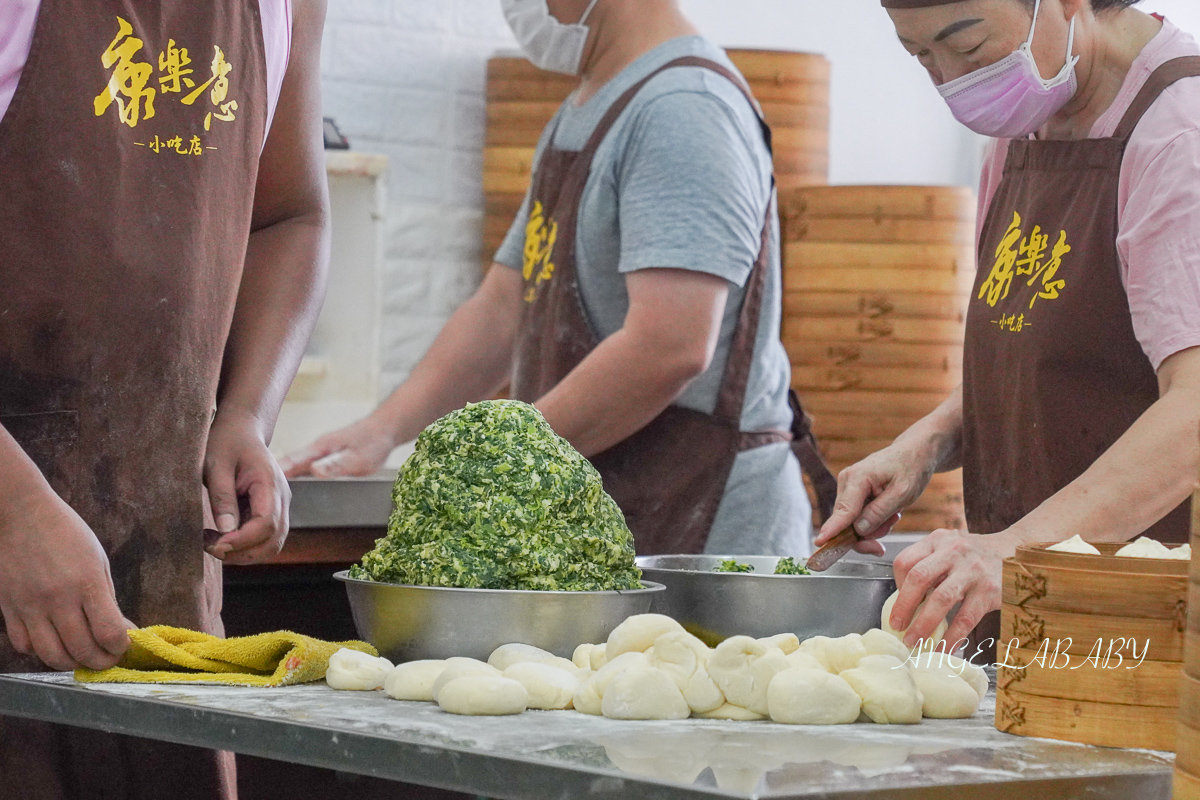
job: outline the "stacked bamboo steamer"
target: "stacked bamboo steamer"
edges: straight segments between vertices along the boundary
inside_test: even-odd
[[[539,70],[522,57],[497,57],[489,60],[487,87],[487,121],[484,158],[485,217],[483,251],[485,266],[489,265],[519,209],[531,181],[536,145],[544,128],[578,82],[572,77]],[[781,190],[827,182],[829,158],[829,63],[822,55],[760,50],[730,50],[730,58],[746,78],[773,130],[776,178]]]
[[[914,422],[935,409],[961,382],[965,313],[975,274],[974,244],[976,208],[973,192],[965,188],[900,186],[805,187],[780,196],[784,222],[784,343],[792,361],[793,385],[814,422],[814,432],[834,473],[886,446]],[[936,475],[925,493],[905,514],[897,530],[916,531],[964,527],[961,472]]]
[[[1185,637],[1185,662],[1180,688],[1180,719],[1174,787],[1174,800],[1200,800],[1200,561],[1194,557],[1190,576],[1188,625]],[[1200,545],[1200,486],[1192,502],[1192,552]]]
[[[1114,557],[1121,545],[1099,545],[1101,556],[1046,551],[1044,545],[1023,546],[1004,564],[995,725],[999,730],[1018,735],[1056,739],[1103,746],[1171,751],[1176,749],[1176,730],[1181,709],[1181,687],[1188,600],[1188,561]]]

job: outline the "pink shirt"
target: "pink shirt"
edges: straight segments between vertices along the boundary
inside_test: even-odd
[[[1200,78],[1188,78],[1171,86],[1146,114],[1130,140],[1121,170],[1118,212],[1119,231],[1117,245],[1121,263],[1121,274],[1130,306],[1135,334],[1155,370],[1171,355],[1200,344]],[[1200,55],[1200,43],[1165,19],[1162,29],[1135,61],[1114,104],[1096,123],[1088,138],[1109,138],[1154,70],[1173,58]],[[1008,141],[991,141],[985,160],[979,195],[981,226],[1002,178]]]
[[[0,119],[4,116],[12,100],[31,46],[40,0],[0,0]],[[291,36],[291,0],[259,0],[265,52],[268,104],[266,125],[268,132],[279,97],[290,54]]]

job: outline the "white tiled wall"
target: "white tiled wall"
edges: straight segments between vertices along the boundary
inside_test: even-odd
[[[454,309],[466,299],[478,283],[482,210],[481,180],[486,59],[498,49],[515,46],[495,0],[332,0],[329,5],[322,66],[325,114],[334,117],[356,150],[384,153],[390,161],[388,222],[382,332],[382,390],[389,391],[410,371]]]

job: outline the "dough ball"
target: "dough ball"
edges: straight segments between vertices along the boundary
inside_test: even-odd
[[[445,660],[421,660],[398,665],[389,672],[383,686],[385,693],[394,699],[408,701],[434,702],[435,698],[433,691],[434,683],[447,666]]]
[[[529,697],[521,683],[498,675],[474,674],[455,679],[447,683],[438,694],[438,703],[443,710],[452,714],[475,716],[502,716],[519,714],[525,711]]]
[[[768,647],[774,647],[780,649],[785,655],[789,655],[799,649],[800,643],[799,639],[794,633],[782,633],[771,637],[761,638],[758,641]]]
[[[1069,539],[1045,548],[1049,551],[1096,555],[1101,555],[1100,551],[1077,534]]]
[[[892,609],[898,596],[899,590],[890,596],[884,605],[881,616],[881,629],[902,641],[907,633],[907,629],[897,630],[891,627],[889,621]],[[932,637],[934,646],[941,642],[949,625],[944,618],[936,628]],[[924,600],[918,607],[913,616],[913,620],[920,614],[924,606]],[[929,646],[927,637],[925,647]]]
[[[331,655],[325,678],[328,685],[335,690],[372,691],[382,688],[387,676],[394,667],[386,658],[376,657],[353,649],[343,648]]]
[[[734,636],[717,646],[709,660],[708,671],[728,702],[764,715],[768,713],[767,692],[771,679],[791,666],[781,651],[774,647],[769,648],[753,638],[745,636]]]
[[[881,724],[915,724],[921,721],[924,699],[908,667],[898,659],[892,656],[876,655],[863,658],[857,667],[845,671],[839,674],[854,690],[862,700],[862,711],[874,722]]]
[[[912,671],[913,678],[923,697],[922,713],[925,718],[940,719],[953,719],[968,718],[974,715],[980,704],[980,699],[974,688],[964,679],[952,673],[947,667],[943,669],[917,669]]]
[[[743,707],[726,703],[714,710],[693,715],[702,719],[744,721],[758,721],[766,719],[766,715],[759,714]]]
[[[593,650],[601,645],[585,643],[580,645],[574,650],[571,661],[579,668],[589,670],[593,669],[591,665],[591,655]]]
[[[966,681],[976,693],[980,702],[986,697],[990,685],[988,676],[984,669],[964,659],[951,655],[938,652],[933,653],[923,652],[915,660],[914,673],[923,670],[944,672],[951,675],[959,677]]]
[[[440,692],[448,683],[459,678],[473,675],[499,677],[502,673],[484,662],[469,658],[454,657],[446,660],[445,668],[432,685],[433,696],[436,701],[440,702]]]
[[[1160,542],[1144,536],[1118,550],[1115,555],[1119,557],[1144,558],[1171,558],[1171,551]]]
[[[800,651],[805,652],[814,657],[827,671],[836,674],[856,666],[860,660],[868,655],[860,634],[855,633],[836,638],[821,636],[811,637],[800,645]]]
[[[1191,560],[1191,550],[1190,543],[1188,543],[1168,550],[1169,553],[1168,558],[1179,560]]]
[[[542,710],[560,710],[572,707],[574,693],[579,688],[580,680],[575,674],[546,663],[520,662],[509,666],[503,673],[504,677],[515,680],[523,685],[529,695],[528,708]]]
[[[897,637],[878,628],[874,628],[862,635],[862,643],[868,655],[891,655],[905,662],[910,656],[910,651]]]
[[[815,669],[828,672],[827,667],[808,652],[798,650],[786,656],[789,665],[789,669],[798,668]]]
[[[593,672],[597,671],[607,664],[609,660],[607,653],[607,644],[594,644],[590,655],[591,669]]]
[[[502,672],[514,664],[524,662],[541,663],[550,662],[557,658],[554,654],[537,647],[520,643],[500,645],[489,657],[487,663],[496,669]]]
[[[663,671],[674,681],[693,712],[706,712],[720,707],[725,701],[724,695],[706,668],[712,651],[700,639],[685,631],[675,631],[660,636],[647,654],[651,665]]]
[[[846,680],[825,670],[798,668],[792,668],[780,673],[772,680],[768,690],[768,706],[772,720],[779,723],[806,725],[828,725],[853,723],[858,719],[862,708],[862,700]]]
[[[605,665],[580,684],[573,696],[573,705],[576,711],[595,716],[602,715],[602,701],[604,693],[611,681],[622,671],[637,667],[651,667],[650,662],[642,652],[632,652],[623,654]]]
[[[674,681],[663,671],[650,667],[635,667],[622,671],[616,675],[603,693],[602,712],[604,716],[612,719],[635,720],[681,720],[690,717],[691,710]]]
[[[607,640],[606,655],[608,662],[627,652],[643,652],[650,648],[658,637],[666,633],[685,630],[678,622],[668,616],[657,614],[642,614],[628,618],[614,629]]]

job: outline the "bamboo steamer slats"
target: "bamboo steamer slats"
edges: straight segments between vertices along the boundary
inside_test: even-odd
[[[538,70],[524,58],[493,58],[488,65],[483,185],[485,194],[485,216],[491,226],[509,227],[530,184],[535,148],[545,127],[578,83],[574,78]],[[755,50],[730,50],[729,55],[747,81],[773,131],[777,183],[781,191],[827,183],[829,166],[829,62],[821,55]],[[484,243],[484,263],[488,264],[504,235],[490,229]]]
[[[809,187],[781,195],[781,212],[784,218],[784,303],[783,340],[793,366],[793,383],[814,420],[814,429],[830,467],[839,471],[885,446],[949,395],[961,383],[964,321],[975,272],[973,255],[975,203],[971,190],[946,187],[840,186]],[[953,485],[932,486],[903,516],[898,530],[930,530],[943,527],[963,527],[961,472],[943,477]],[[904,394],[915,400],[897,403]],[[839,394],[852,399],[840,405]]]
[[[1177,722],[1174,708],[1090,702],[1028,695],[1010,690],[997,689],[995,726],[1003,732],[1024,736],[1048,738],[1109,747],[1138,748],[1169,751],[1175,748]]]
[[[1180,685],[1182,666],[1179,662],[1144,661],[1131,670],[1126,663],[1108,667],[1093,667],[1084,656],[1058,657],[1056,666],[1049,666],[1051,658],[1038,662],[1038,651],[1027,649],[1006,650],[1002,645],[1000,651],[1004,664],[1013,665],[999,667],[997,677],[998,686],[1025,694],[1069,700],[1173,708],[1180,707]]]
[[[998,672],[996,728],[1006,732],[1108,746],[1175,750],[1181,707],[1195,712],[1197,705],[1188,701],[1188,685],[1181,682],[1189,600],[1188,563],[1180,560],[1115,558],[1119,544],[1100,544],[1098,556],[1047,551],[1043,545],[1022,546],[1004,565],[999,649],[1005,664]]]

